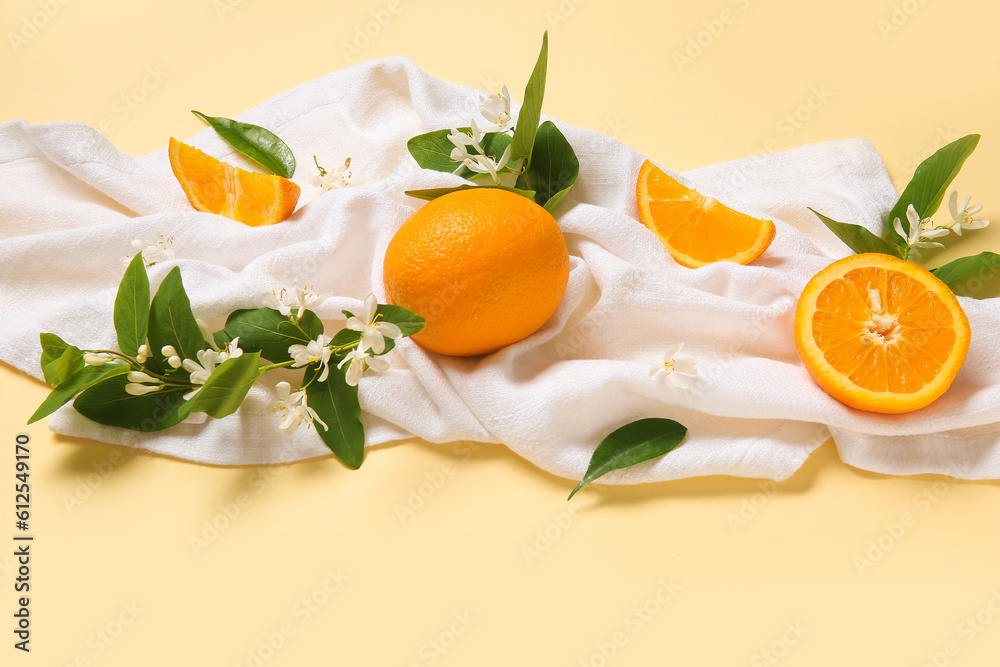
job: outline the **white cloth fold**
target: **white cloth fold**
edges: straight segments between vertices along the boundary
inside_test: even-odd
[[[966,363],[949,392],[929,407],[909,415],[881,416],[847,408],[816,387],[798,360],[791,335],[796,298],[811,275],[849,251],[806,207],[875,229],[897,196],[877,152],[864,140],[835,141],[699,168],[679,178],[741,211],[775,219],[778,235],[766,253],[749,267],[723,263],[692,271],[674,264],[656,237],[638,222],[633,187],[644,156],[604,135],[558,123],[581,159],[580,180],[557,213],[573,259],[565,299],[551,320],[533,337],[484,358],[462,359],[433,355],[405,339],[391,355],[393,369],[361,381],[361,395],[368,445],[414,436],[437,442],[468,440],[502,443],[540,467],[563,477],[581,478],[595,445],[612,430],[638,418],[673,417],[690,428],[687,442],[668,456],[606,477],[608,483],[634,483],[712,474],[785,479],[833,432],[844,461],[872,471],[900,474],[939,472],[970,479],[1000,478],[1000,344],[1000,301],[961,299],[975,335]],[[0,359],[40,378],[38,333],[50,331],[81,347],[113,346],[112,304],[132,240],[172,236],[175,258],[150,268],[153,287],[177,264],[197,315],[218,328],[231,310],[258,306],[260,295],[300,280],[335,295],[316,309],[331,334],[344,324],[341,309],[356,309],[370,291],[382,298],[383,251],[401,223],[423,203],[402,194],[405,190],[458,184],[458,176],[420,170],[405,149],[410,136],[464,124],[479,112],[476,91],[436,80],[402,57],[364,63],[303,84],[239,116],[277,131],[300,159],[294,180],[304,189],[300,207],[288,222],[260,229],[191,209],[169,166],[165,149],[137,159],[124,155],[92,127],[73,123],[31,125],[18,121],[0,124],[0,308]],[[277,381],[298,376],[283,370],[263,377],[237,415],[148,434],[103,427],[64,407],[49,420],[52,430],[213,464],[253,464],[294,460],[329,453],[316,434],[307,430],[284,436],[270,410]],[[686,390],[647,373],[672,343],[681,342],[700,369]],[[352,158],[353,185],[321,194],[306,182],[314,153],[328,167]],[[191,140],[199,148],[239,166],[251,166],[208,129]]]

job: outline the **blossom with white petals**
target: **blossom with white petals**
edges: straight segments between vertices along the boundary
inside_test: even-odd
[[[290,435],[296,431],[300,425],[305,422],[307,429],[314,420],[323,426],[324,430],[329,430],[327,426],[313,409],[308,406],[306,393],[303,389],[292,393],[289,383],[283,381],[275,385],[279,400],[272,406],[272,411],[279,413],[282,420],[279,427]]]
[[[307,308],[320,303],[329,298],[330,294],[320,294],[313,291],[312,285],[300,286],[298,278],[295,278],[292,288],[288,290],[283,288],[278,292],[272,292],[262,296],[261,301],[262,305],[279,311],[283,316],[288,317],[293,309],[297,309],[296,318],[301,317]]]
[[[663,372],[670,382],[679,388],[688,388],[688,381],[677,374],[693,375],[697,375],[697,362],[691,359],[685,358],[678,359],[677,356],[685,344],[683,342],[672,345],[666,352],[662,363],[656,364],[650,370],[650,378],[660,372]]]
[[[150,352],[148,344],[143,344],[139,346],[137,353],[136,360],[139,364],[143,364],[147,359]]]
[[[500,158],[496,160],[486,155],[481,143],[484,134],[473,119],[470,124],[470,134],[453,128],[447,137],[454,146],[450,155],[451,160],[461,163],[455,171],[457,173],[466,168],[476,173],[489,174],[496,184],[501,184],[501,179],[498,172],[508,165],[510,159],[512,148],[509,143]],[[468,151],[469,146],[475,149],[475,153]]]
[[[952,220],[949,226],[957,235],[962,236],[962,229],[971,230],[982,229],[989,225],[990,221],[987,219],[974,219],[975,214],[979,213],[983,207],[979,204],[969,207],[971,196],[965,196],[959,207],[958,200],[958,194],[957,190],[953,190],[950,195],[949,200],[949,210]]]
[[[480,112],[489,124],[482,129],[487,132],[504,132],[513,127],[513,119],[511,113],[511,99],[507,86],[503,85],[500,93],[482,95],[480,99],[481,103]]]
[[[328,377],[329,369],[329,362],[332,352],[328,345],[332,339],[321,333],[316,340],[310,341],[307,345],[295,344],[288,347],[288,353],[293,359],[292,367],[298,367],[318,364],[321,371],[318,381],[323,382]]]
[[[351,157],[347,158],[343,166],[332,170],[328,170],[319,165],[317,158],[314,155],[314,161],[320,175],[310,174],[306,177],[311,185],[321,188],[322,191],[328,191],[337,188],[343,187],[348,185],[352,174],[349,170],[351,162]]]
[[[207,381],[214,371],[217,364],[221,361],[218,353],[214,350],[209,349],[207,350],[199,350],[196,355],[198,360],[184,359],[182,363],[183,369],[190,374],[190,382],[195,385],[202,385]],[[183,399],[188,400],[200,391],[201,387],[199,386],[193,390],[184,395]]]
[[[231,358],[237,358],[244,353],[238,346],[239,337],[234,338],[224,349],[220,349],[210,328],[204,320],[200,319],[195,319],[205,340],[216,354],[216,363],[221,363]],[[168,363],[175,368],[181,364],[174,365],[173,359],[178,359],[176,351],[173,347],[168,345],[163,347],[161,351],[164,355],[168,357]]]
[[[345,375],[345,379],[348,385],[353,386],[357,385],[366,370],[371,369],[377,371],[386,371],[389,367],[389,362],[384,358],[372,356],[366,351],[355,348],[349,352],[342,361],[338,364],[338,368],[343,367],[345,363],[349,363],[348,369]]]
[[[365,318],[352,317],[347,320],[346,328],[355,331],[362,332],[362,337],[360,347],[363,351],[369,349],[376,354],[381,354],[385,349],[385,338],[396,339],[402,337],[402,333],[398,326],[390,322],[377,321],[377,311],[378,303],[374,294],[370,294],[364,301]]]
[[[133,249],[137,252],[141,251],[145,267],[148,268],[161,261],[165,261],[174,258],[174,254],[170,247],[173,242],[173,237],[167,237],[163,234],[159,234],[157,240],[153,241],[145,241],[139,238],[133,239],[131,243]],[[134,256],[133,254],[122,258],[122,263],[127,267],[130,263]]]
[[[921,219],[911,203],[907,208],[906,215],[909,225],[909,234],[905,234],[899,217],[895,218],[893,225],[898,236],[906,242],[908,248],[942,248],[943,244],[932,241],[923,240],[947,235],[950,231],[940,228],[926,228],[932,224],[930,218]]]

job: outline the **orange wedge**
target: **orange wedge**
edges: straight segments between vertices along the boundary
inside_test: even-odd
[[[882,413],[904,413],[927,406],[947,390],[964,362],[970,343],[970,324],[955,296],[947,286],[928,271],[913,263],[883,254],[871,253],[850,256],[835,262],[815,275],[807,284],[799,300],[795,316],[794,337],[798,354],[815,381],[830,395],[853,408]]]
[[[171,138],[169,144],[169,157],[172,170],[192,205],[197,210],[219,214],[252,226],[271,225],[290,217],[300,196],[300,187],[287,179],[274,175],[250,172],[229,165],[193,147]]]
[[[658,236],[674,259],[683,266],[697,268],[713,262],[726,261],[747,264],[759,257],[769,246],[776,234],[773,221],[757,219],[734,210],[681,184],[647,160],[641,167],[636,186],[636,195],[640,221]]]

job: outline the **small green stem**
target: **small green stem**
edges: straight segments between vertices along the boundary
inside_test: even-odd
[[[270,370],[278,368],[288,367],[294,364],[294,360],[288,360],[288,361],[272,364],[261,366],[259,370],[261,374]]]

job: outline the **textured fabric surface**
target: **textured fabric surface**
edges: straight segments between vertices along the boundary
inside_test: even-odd
[[[874,229],[897,197],[879,156],[866,140],[835,141],[699,168],[678,178],[740,210],[776,220],[777,236],[769,250],[750,267],[722,263],[691,271],[674,263],[656,237],[638,222],[633,189],[643,155],[598,133],[558,123],[582,162],[579,182],[557,212],[572,258],[566,297],[551,320],[531,338],[487,357],[467,359],[436,356],[405,339],[390,356],[393,368],[360,384],[369,445],[414,436],[437,442],[468,440],[501,443],[545,470],[571,478],[581,478],[595,445],[609,432],[637,418],[672,417],[690,428],[687,442],[667,457],[604,478],[609,483],[635,483],[711,474],[787,479],[832,432],[845,462],[874,471],[903,474],[939,472],[972,479],[1000,477],[1000,344],[1000,302],[961,299],[975,334],[967,361],[951,389],[930,407],[908,416],[881,416],[852,410],[831,399],[812,382],[794,352],[792,325],[796,298],[811,275],[849,251],[806,208]],[[370,291],[382,298],[382,257],[395,231],[422,202],[403,195],[404,190],[458,184],[458,176],[419,170],[406,151],[406,140],[421,132],[464,124],[478,112],[477,92],[435,79],[401,57],[362,64],[303,84],[239,117],[278,131],[300,159],[294,180],[304,189],[298,211],[285,223],[260,229],[192,210],[171,172],[165,149],[137,159],[119,152],[94,128],[74,123],[0,124],[0,309],[0,359],[40,378],[38,332],[52,332],[81,347],[113,346],[112,305],[131,240],[171,236],[176,258],[149,269],[153,287],[178,264],[196,315],[218,328],[234,309],[258,306],[260,295],[300,280],[335,295],[316,309],[331,334],[343,324],[341,309],[356,309]],[[276,381],[299,376],[283,370],[258,381],[238,414],[149,435],[103,427],[64,407],[48,423],[60,433],[131,446],[213,464],[252,464],[295,460],[329,453],[315,433],[304,429],[288,438],[270,411]],[[682,354],[699,362],[699,373],[685,390],[647,373],[673,342],[687,342]],[[329,168],[352,156],[353,185],[319,195],[306,181],[313,153]],[[233,164],[250,167],[208,129],[190,143]]]

